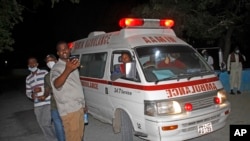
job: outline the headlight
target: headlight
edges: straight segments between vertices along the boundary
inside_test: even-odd
[[[182,109],[179,103],[180,102],[174,101],[145,101],[145,115],[153,116],[158,115],[167,115],[178,114],[182,112]]]
[[[223,88],[221,91],[220,89],[217,93],[217,95],[214,99],[215,104],[221,104],[225,102],[226,100],[227,102],[226,92]]]

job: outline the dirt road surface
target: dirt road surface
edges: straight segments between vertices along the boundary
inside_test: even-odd
[[[44,141],[42,133],[36,121],[35,116],[33,110],[33,102],[26,98],[24,88],[23,79],[15,79],[7,83],[7,81],[1,81],[0,102],[0,141]],[[230,115],[227,123],[225,127],[221,129],[210,134],[205,135],[200,137],[189,140],[190,141],[229,141],[229,124],[250,124],[250,115],[249,111],[250,107],[250,92],[245,92],[240,95],[228,95],[228,98],[232,106]],[[121,134],[114,134],[111,125],[103,123],[95,119],[90,115],[89,118],[89,125],[86,126],[85,135],[85,141],[121,141]],[[134,136],[134,141],[144,141],[144,140]]]

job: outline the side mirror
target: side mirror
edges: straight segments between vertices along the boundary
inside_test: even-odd
[[[136,65],[135,61],[131,62],[124,64],[126,65],[125,68],[126,69],[125,73],[125,77],[129,79],[133,79],[136,78]]]

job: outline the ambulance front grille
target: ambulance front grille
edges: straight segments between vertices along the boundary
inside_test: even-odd
[[[211,125],[218,123],[219,121],[219,117],[220,115],[219,114],[208,118],[207,118],[197,121],[195,121],[187,123],[182,124],[182,127],[185,129],[182,129],[182,132],[187,132],[195,130],[197,130],[198,125],[199,125],[210,122],[213,124]]]
[[[187,101],[187,102],[192,104],[193,110],[195,110],[211,106],[212,105],[214,105],[214,99],[213,101],[214,97],[215,96],[211,96],[203,98],[202,98],[195,100],[191,101]]]
[[[216,92],[214,90],[213,92],[209,92],[201,94],[199,94],[188,97],[181,98],[176,101],[179,101],[180,102],[182,107],[187,103],[191,103],[192,105],[193,110],[196,110],[204,108],[211,106],[215,104],[214,101],[214,97],[216,96]]]

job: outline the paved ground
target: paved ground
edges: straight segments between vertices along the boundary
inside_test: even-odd
[[[0,78],[0,108],[0,141],[44,141],[41,130],[39,128],[36,122],[34,113],[33,112],[33,104],[30,100],[26,98],[24,89],[23,78],[14,78],[6,79]],[[229,141],[229,124],[250,124],[250,114],[248,113],[250,106],[250,92],[246,92],[242,94],[234,96],[230,95],[228,97],[232,105],[232,111],[230,116],[229,116],[227,125],[223,128],[211,134],[206,135],[201,137],[190,140],[191,141]],[[85,141],[117,141],[121,140],[120,134],[114,134],[111,125],[100,122],[89,115],[89,125],[86,126],[85,137]],[[134,141],[142,141],[144,140],[134,137]]]

